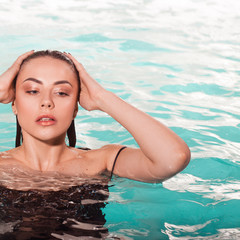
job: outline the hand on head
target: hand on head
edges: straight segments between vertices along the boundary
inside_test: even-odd
[[[65,55],[69,57],[73,62],[75,65],[77,70],[78,70],[81,83],[81,90],[79,102],[81,106],[85,109],[89,111],[94,110],[101,110],[101,106],[99,106],[98,99],[98,98],[107,91],[95,80],[90,76],[81,63],[80,63],[69,53],[65,53]]]
[[[0,76],[0,102],[3,103],[9,103],[13,101],[14,99],[14,80],[18,74],[19,70],[24,59],[34,53],[34,50],[27,52],[18,57],[17,59],[10,68],[1,75]]]

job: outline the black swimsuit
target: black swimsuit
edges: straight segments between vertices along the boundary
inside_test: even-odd
[[[91,184],[87,183],[80,186],[75,186],[65,190],[55,191],[42,191],[36,190],[22,191],[9,189],[0,185],[0,239],[3,240],[47,239],[55,240],[58,239],[62,239],[63,235],[68,235],[74,237],[78,237],[83,236],[88,237],[101,238],[108,233],[108,229],[104,227],[106,221],[102,209],[106,206],[109,193],[108,184]]]
[[[108,229],[104,227],[106,220],[102,210],[108,202],[109,190],[108,179],[105,178],[101,183],[88,183],[78,186],[74,186],[67,189],[56,191],[44,191],[36,190],[22,191],[10,189],[0,185],[0,229],[4,229],[0,233],[0,240],[13,240],[17,239],[21,240],[26,239],[60,239],[64,235],[68,235],[78,237],[83,236],[91,238],[102,238],[108,235]],[[120,148],[115,157],[111,173],[110,180],[111,180],[117,159],[121,151],[126,147]]]
[[[125,149],[126,147],[127,146],[123,146],[122,149],[121,147],[117,154],[113,163],[112,170],[111,169],[110,181],[112,179],[114,168],[118,157],[121,151]]]

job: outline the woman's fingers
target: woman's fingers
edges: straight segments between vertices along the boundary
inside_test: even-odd
[[[65,55],[72,60],[75,66],[79,72],[79,73],[84,69],[82,65],[83,64],[81,64],[69,53],[64,52]]]
[[[65,53],[66,56],[72,60],[75,66],[79,73],[79,75],[81,82],[81,92],[79,102],[81,106],[87,110],[94,110],[99,109],[98,104],[97,98],[100,93],[104,91],[104,90],[97,81],[90,76],[81,63],[80,63],[70,54]]]
[[[74,57],[69,53],[65,53],[66,56],[72,60],[75,66],[79,73],[80,79],[84,81],[86,79],[92,79],[91,77],[86,70],[82,64]]]
[[[34,53],[34,50],[27,52],[19,56],[17,59],[8,70],[4,73],[3,73],[2,77],[7,78],[6,81],[12,81],[18,73],[20,69],[20,67],[24,59],[25,59],[29,56]]]
[[[34,50],[30,51],[29,51],[19,56],[15,62],[14,62],[10,68],[1,75],[0,76],[0,85],[1,89],[0,96],[0,102],[3,103],[7,103],[11,102],[14,98],[13,80],[14,80],[18,73],[21,65],[24,59],[25,59],[29,56],[34,53]]]
[[[30,50],[32,51],[29,51],[19,56],[15,62],[14,62],[12,66],[14,69],[15,67],[17,71],[19,70],[22,63],[24,59],[25,59],[29,56],[34,53],[34,50]]]

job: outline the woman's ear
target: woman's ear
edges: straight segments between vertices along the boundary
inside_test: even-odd
[[[73,116],[73,118],[74,120],[77,115],[78,109],[78,103],[76,103]]]
[[[13,100],[12,105],[12,110],[15,115],[17,115],[17,111],[16,107],[15,100]]]

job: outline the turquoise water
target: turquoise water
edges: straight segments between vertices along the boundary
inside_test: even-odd
[[[0,69],[1,73],[14,61],[16,57],[27,50],[54,49],[70,52],[79,59],[90,73],[96,79],[106,88],[114,92],[125,100],[163,122],[184,139],[192,151],[192,160],[188,167],[181,173],[162,184],[147,184],[119,178],[114,178],[110,193],[109,202],[103,210],[105,214],[106,226],[111,234],[131,239],[240,239],[240,115],[239,111],[240,83],[240,35],[239,30],[240,20],[239,13],[240,3],[236,1],[209,0],[201,1],[192,0],[148,1],[143,0],[121,1],[106,0],[100,1],[32,1],[14,1],[0,1],[0,46],[2,59]],[[76,121],[78,136],[78,146],[97,148],[109,143],[118,143],[131,146],[137,146],[131,136],[117,123],[105,114],[100,112],[87,112],[80,108]],[[0,105],[0,150],[4,151],[14,147],[15,121],[10,105]]]

